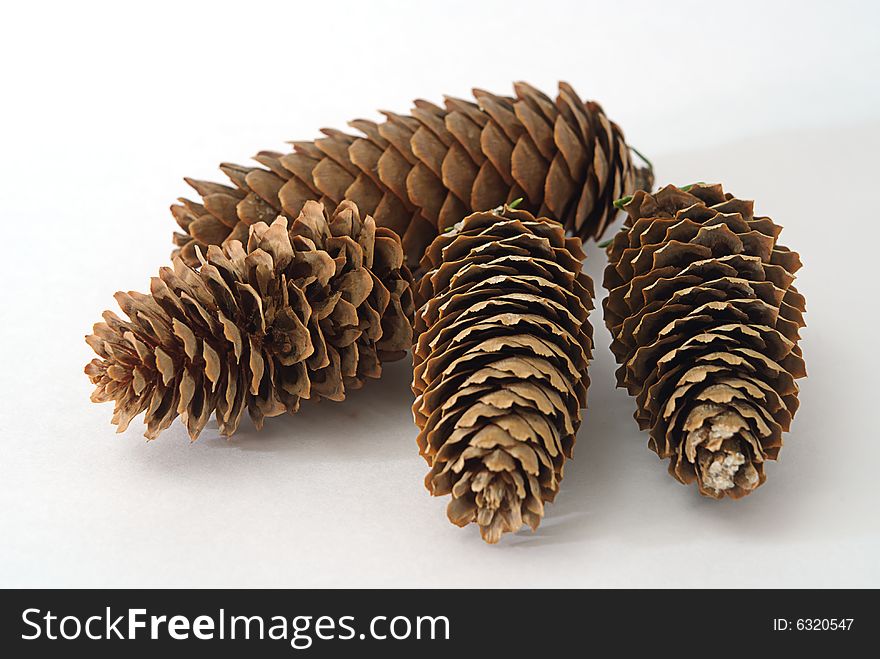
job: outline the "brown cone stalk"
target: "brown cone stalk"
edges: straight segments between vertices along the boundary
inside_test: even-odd
[[[266,417],[298,411],[302,398],[342,400],[346,392],[381,374],[381,361],[402,358],[411,343],[412,284],[398,236],[387,229],[377,228],[371,216],[362,217],[354,203],[343,202],[329,218],[319,203],[308,202],[289,228],[285,217],[250,225],[246,248],[237,240],[226,241],[222,249],[212,244],[196,269],[178,259],[151,281],[151,294],[117,293],[116,298],[128,321],[107,310],[86,341],[98,355],[84,370],[96,387],[91,400],[116,403],[112,421],[122,433],[134,417],[145,411],[146,437],[153,439],[180,414],[192,439],[198,436],[214,412],[222,435],[234,434],[246,409],[258,429]]]
[[[452,495],[446,511],[451,522],[460,526],[476,522],[485,541],[495,544],[504,532],[515,532],[525,523],[535,530],[544,514],[544,503],[553,501],[558,491],[565,460],[571,456],[588,386],[587,367],[593,343],[588,317],[593,295],[591,279],[580,271],[584,255],[579,238],[566,238],[562,224],[545,218],[535,219],[529,212],[507,208],[473,214],[434,240],[421,263],[426,272],[418,287],[414,360],[414,418],[419,428],[418,447],[431,468],[424,482],[433,495]]]
[[[613,336],[612,349],[620,366],[617,372],[618,383],[638,400],[635,416],[641,428],[650,430],[649,446],[662,458],[669,458],[669,473],[683,483],[696,483],[701,493],[714,498],[742,498],[765,481],[764,462],[776,459],[798,404],[796,379],[807,375],[798,342],[806,303],[791,283],[801,264],[798,255],[776,242],[782,229],[766,217],[754,217],[753,203],[724,192],[721,185],[696,184],[682,189],[670,185],[653,195],[639,191],[623,207],[629,217],[608,248],[609,263],[603,283],[610,293],[604,303],[605,321]]]
[[[170,209],[183,232],[175,234],[176,253],[189,265],[197,265],[196,249],[233,240],[247,241],[248,226],[261,221],[270,222],[278,213],[294,219],[308,200],[319,200],[331,208],[345,199],[353,201],[381,227],[390,228],[401,236],[408,264],[414,268],[433,238],[472,211],[486,210],[522,196],[523,208],[562,221],[569,232],[584,239],[600,236],[616,212],[612,201],[641,187],[650,188],[650,172],[634,168],[622,133],[596,102],[583,102],[569,85],[562,83],[555,101],[525,83],[516,83],[514,98],[474,90],[475,102],[448,97],[442,107],[419,99],[408,116],[387,112],[382,123],[356,119],[349,124],[360,133],[353,135],[325,128],[322,139],[292,143],[292,153],[263,151],[254,156],[260,166],[220,165],[232,185],[186,179],[202,199],[195,201],[184,199]]]

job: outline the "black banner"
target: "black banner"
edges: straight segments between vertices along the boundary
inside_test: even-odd
[[[348,656],[377,651],[383,656],[450,656],[458,652],[506,652],[518,657],[570,654],[588,656],[604,648],[616,651],[642,650],[656,642],[659,653],[724,655],[803,648],[838,651],[865,647],[865,640],[880,638],[876,591],[800,590],[779,591],[473,590],[9,590],[0,592],[0,649],[16,651],[4,656],[61,656],[70,651],[86,651],[90,657],[146,656],[191,657],[194,651],[239,650],[255,657]]]

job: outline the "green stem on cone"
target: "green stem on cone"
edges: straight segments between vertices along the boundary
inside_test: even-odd
[[[643,160],[653,174],[654,169],[652,161],[650,160],[636,148],[630,145],[629,148],[633,152]]]
[[[632,200],[633,196],[632,195],[628,195],[613,202],[614,207],[619,210],[623,210],[623,207]]]
[[[699,185],[703,185],[706,183],[702,181],[698,181],[681,187],[679,189],[685,192],[691,191],[690,190],[694,187]]]

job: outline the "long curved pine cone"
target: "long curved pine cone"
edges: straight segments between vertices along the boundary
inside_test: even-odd
[[[319,200],[331,207],[348,198],[375,218],[378,226],[390,228],[401,236],[409,265],[415,268],[430,240],[473,210],[487,210],[519,197],[526,199],[522,207],[562,221],[573,236],[599,237],[616,212],[612,201],[635,190],[637,184],[650,189],[649,170],[634,169],[622,132],[595,102],[583,102],[569,85],[561,82],[555,102],[526,83],[516,83],[514,98],[474,90],[475,102],[448,97],[443,107],[418,99],[409,116],[386,112],[382,124],[360,119],[350,122],[358,136],[325,128],[323,137],[311,142],[292,142],[292,153],[262,151],[254,157],[261,166],[220,165],[232,185],[186,179],[201,197],[200,201],[181,200],[170,208],[183,233],[175,233],[176,253],[189,265],[197,264],[195,248],[232,240],[246,241],[249,224],[270,220],[280,213],[291,219],[297,216],[307,200]]]
[[[619,364],[617,383],[638,399],[635,416],[641,428],[650,430],[649,446],[662,458],[669,458],[669,473],[684,484],[696,482],[701,494],[716,498],[745,496],[765,481],[764,461],[776,459],[798,405],[796,379],[807,375],[798,341],[806,303],[792,284],[801,263],[797,254],[777,243],[781,228],[766,217],[754,217],[753,203],[724,192],[721,185],[697,184],[683,188],[668,186],[653,195],[639,191],[623,207],[628,214],[624,228],[609,245],[604,284],[610,293],[603,304],[606,324],[613,336],[611,348]]]
[[[257,428],[262,428],[263,418],[298,411],[302,398],[344,400],[346,391],[360,387],[366,378],[379,377],[382,361],[402,358],[411,343],[412,289],[399,238],[387,229],[377,228],[371,216],[361,217],[355,204],[344,201],[329,218],[320,204],[309,201],[288,230],[288,219],[279,216],[271,225],[261,222],[251,225],[246,248],[238,241],[227,241],[222,248],[210,245],[198,269],[177,260],[151,280],[150,294],[117,292],[116,299],[129,320],[123,320],[108,310],[86,340],[98,355],[84,370],[96,387],[91,400],[116,403],[112,421],[122,433],[134,417],[145,411],[146,437],[153,439],[181,415],[192,439],[197,437],[215,411],[220,433],[229,437],[237,430],[245,407]]]
[[[426,273],[417,287],[416,342],[414,349],[414,419],[419,428],[418,447],[431,468],[424,481],[432,495],[452,495],[446,514],[456,526],[476,522],[485,541],[495,544],[504,532],[515,532],[525,523],[535,530],[544,514],[544,503],[554,500],[562,478],[564,461],[571,456],[588,386],[587,368],[592,346],[592,333],[588,318],[593,296],[592,281],[581,270],[584,255],[578,238],[566,238],[560,223],[507,207],[469,216],[431,244],[422,263]]]

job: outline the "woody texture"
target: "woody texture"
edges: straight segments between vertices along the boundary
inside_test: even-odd
[[[638,425],[650,434],[649,447],[669,462],[669,473],[684,484],[696,483],[700,493],[713,498],[741,498],[765,482],[765,462],[776,459],[799,403],[796,380],[807,375],[799,343],[799,329],[804,326],[805,301],[792,284],[801,265],[798,255],[777,242],[782,228],[766,217],[754,216],[753,202],[736,198],[718,185],[697,184],[683,188],[668,186],[653,195],[640,191],[625,201],[626,223],[607,248],[609,261],[603,282],[609,293],[603,305],[605,322],[613,337],[611,348],[619,364],[617,380],[636,400]]]
[[[409,266],[417,267],[426,246],[438,235],[472,211],[483,211],[520,197],[524,209],[561,221],[570,234],[584,239],[601,235],[615,212],[612,201],[639,188],[650,189],[650,171],[634,167],[621,129],[607,118],[598,103],[582,101],[570,86],[561,82],[555,101],[526,83],[516,83],[513,98],[474,89],[474,100],[447,98],[442,106],[418,99],[408,115],[384,112],[384,121],[355,120],[349,123],[356,135],[326,128],[318,140],[292,142],[292,152],[260,151],[255,157],[256,167],[224,163],[220,167],[229,180],[227,184],[185,179],[199,196],[196,200],[182,199],[170,209],[181,231],[174,234],[175,254],[188,265],[197,266],[196,248],[247,240],[249,225],[271,221],[280,214],[293,221],[308,200],[319,200],[329,209],[346,199],[355,202],[363,212],[372,215],[378,225],[400,234]]]
[[[424,483],[434,496],[451,495],[446,512],[451,522],[461,527],[476,522],[485,541],[496,544],[503,533],[517,531],[524,524],[536,529],[544,513],[544,504],[554,500],[562,480],[564,463],[571,455],[588,387],[587,367],[592,347],[592,333],[588,318],[593,296],[591,279],[580,271],[584,255],[579,238],[566,237],[561,223],[544,218],[537,219],[527,211],[505,207],[470,215],[434,240],[421,263],[426,273],[418,285],[414,348],[413,415],[420,432],[416,443],[430,468]]]
[[[198,268],[177,260],[151,280],[150,293],[116,293],[117,301],[127,320],[107,310],[86,341],[98,355],[84,369],[95,386],[92,401],[115,403],[112,421],[121,433],[138,414],[145,413],[146,437],[153,439],[181,415],[191,438],[196,439],[214,412],[221,435],[233,435],[246,409],[258,429],[265,418],[298,411],[302,399],[341,401],[347,392],[380,375],[382,361],[402,358],[411,344],[412,284],[398,236],[360,213],[355,203],[343,202],[329,215],[318,202],[306,202],[290,226],[285,217],[248,224],[243,243],[236,239],[193,252]]]

